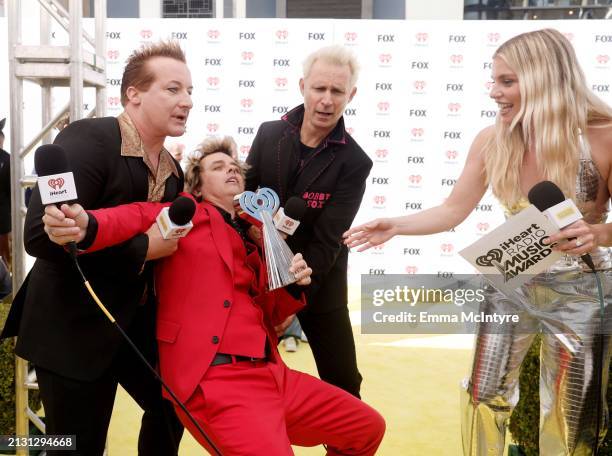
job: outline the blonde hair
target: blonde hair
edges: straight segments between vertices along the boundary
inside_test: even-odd
[[[493,193],[507,205],[517,204],[521,196],[519,177],[525,151],[533,144],[540,172],[548,179],[556,183],[568,197],[574,198],[581,144],[581,134],[585,134],[588,123],[612,119],[612,109],[590,91],[571,44],[560,32],[552,29],[544,29],[518,35],[502,44],[492,56],[501,58],[517,75],[521,99],[520,110],[509,125],[501,121],[500,116],[496,118],[495,133],[484,146],[484,153],[487,181],[492,187]]]
[[[200,175],[202,159],[211,154],[219,152],[226,154],[235,160],[238,165],[242,177],[245,178],[248,167],[245,163],[238,160],[237,153],[237,144],[231,136],[225,136],[223,137],[209,137],[203,140],[192,153],[188,156],[185,174],[185,191],[195,195],[199,190],[201,186],[201,177]]]
[[[355,56],[354,53],[347,48],[340,45],[333,45],[318,49],[309,55],[303,62],[303,76],[305,80],[309,75],[313,65],[317,60],[321,60],[327,63],[344,66],[344,65],[348,66],[351,74],[350,83],[350,88],[355,87],[359,72],[359,65]]]
[[[146,92],[154,80],[155,75],[146,63],[151,59],[155,57],[167,57],[181,62],[186,63],[186,56],[177,41],[161,41],[159,42],[146,44],[136,50],[128,57],[122,78],[120,93],[121,95],[121,104],[125,107],[128,101],[127,94],[127,89],[131,86]]]

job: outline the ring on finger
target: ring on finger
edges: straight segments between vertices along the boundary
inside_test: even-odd
[[[576,238],[575,244],[576,242],[576,247],[578,247],[582,246],[583,243],[581,242],[579,238]]]

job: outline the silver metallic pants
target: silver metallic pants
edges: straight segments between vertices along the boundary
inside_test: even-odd
[[[609,333],[612,290],[612,273],[608,271],[599,272],[606,303],[603,334],[598,293],[594,275],[576,270],[542,273],[523,286],[511,300],[490,286],[486,288],[488,297],[483,304],[485,313],[520,313],[520,322],[506,326],[503,331],[489,329],[486,323],[480,327],[477,337],[472,372],[461,394],[463,451],[466,456],[502,455],[505,447],[506,423],[519,399],[519,373],[522,362],[537,333],[542,330],[540,381],[540,418],[539,443],[541,456],[571,455],[575,456],[592,455],[596,444],[604,438],[608,427],[608,415],[605,397],[608,380],[611,340]]]

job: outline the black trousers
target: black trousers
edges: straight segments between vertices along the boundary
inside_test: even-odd
[[[91,382],[72,379],[36,366],[36,370],[42,401],[45,409],[46,435],[76,435],[76,451],[52,451],[50,454],[72,456],[98,456],[103,454],[106,439],[117,387],[119,383],[140,406],[144,410],[138,442],[138,454],[144,456],[176,456],[184,428],[175,414],[170,402],[162,398],[160,385],[158,381],[126,343],[124,343],[117,354],[110,368],[99,378]]]
[[[362,377],[358,370],[357,365],[355,345],[347,306],[325,313],[314,313],[304,310],[298,313],[298,318],[310,345],[314,356],[319,376],[322,380],[339,387],[360,399],[360,388]]]

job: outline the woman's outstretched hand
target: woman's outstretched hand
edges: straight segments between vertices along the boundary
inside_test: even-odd
[[[387,241],[396,235],[396,226],[392,219],[386,218],[380,218],[351,228],[343,234],[344,242],[349,248],[359,247],[358,252],[364,251],[370,248],[381,244]]]

